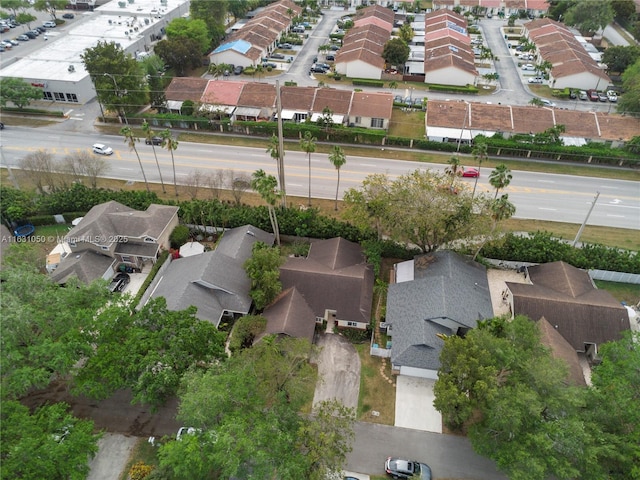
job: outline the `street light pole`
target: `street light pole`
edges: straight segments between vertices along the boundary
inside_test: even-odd
[[[104,73],[103,76],[107,76],[111,78],[114,84],[116,96],[121,98],[121,93],[116,80],[114,76],[112,74],[108,73]],[[123,108],[122,110],[120,105],[117,106],[118,110],[118,114],[120,118],[120,115],[124,121],[124,123],[128,125],[128,120],[127,122],[126,114],[124,109]]]
[[[577,244],[579,240],[587,222],[595,206],[600,194],[600,192],[596,192],[596,195],[593,201],[585,219],[580,228],[573,242],[572,246],[575,247]]]

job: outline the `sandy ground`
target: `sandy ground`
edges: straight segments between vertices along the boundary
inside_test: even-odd
[[[530,283],[525,277],[523,273],[519,273],[515,270],[488,269],[487,274],[493,309],[495,316],[510,315],[510,307],[508,301],[503,300],[503,294],[507,289],[506,282],[517,283]]]

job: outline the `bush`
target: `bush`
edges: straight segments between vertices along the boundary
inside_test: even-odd
[[[384,87],[384,81],[380,80],[366,79],[353,79],[351,83],[355,86],[362,86],[377,87],[381,88]]]
[[[190,236],[189,228],[185,225],[177,225],[174,229],[169,238],[170,240],[171,248],[178,249],[187,242]]]
[[[469,85],[467,86],[442,85],[436,84],[428,84],[429,90],[438,91],[450,92],[472,94],[477,94],[479,90],[477,87]]]
[[[56,223],[55,218],[51,215],[38,215],[27,218],[29,219],[26,220],[33,225],[36,226],[51,225]]]
[[[129,478],[132,480],[143,480],[147,478],[151,473],[153,471],[154,467],[150,465],[146,465],[143,461],[139,461],[133,465],[129,471]]]
[[[242,349],[251,347],[256,337],[265,330],[267,322],[266,318],[262,316],[256,316],[248,315],[240,318],[235,324],[229,343],[229,350],[234,353]]]

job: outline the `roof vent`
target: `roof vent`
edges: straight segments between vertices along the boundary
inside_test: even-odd
[[[73,65],[69,65],[68,68],[68,72],[75,72],[75,67]]]
[[[254,232],[250,231],[247,231],[246,234],[252,236],[254,236],[255,238],[255,236]]]

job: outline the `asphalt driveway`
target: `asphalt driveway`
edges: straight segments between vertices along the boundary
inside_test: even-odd
[[[315,391],[313,402],[314,408],[318,402],[335,398],[347,407],[357,409],[359,392],[361,366],[359,357],[353,345],[341,335],[330,333],[321,333],[317,338],[316,345],[321,349],[315,361],[318,366],[319,379]]]

